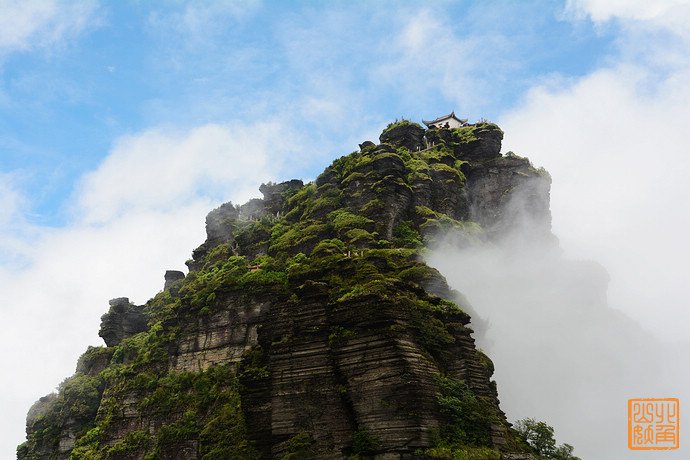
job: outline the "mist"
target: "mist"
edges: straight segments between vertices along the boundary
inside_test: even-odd
[[[611,460],[637,458],[664,459],[688,458],[687,436],[681,426],[680,450],[669,451],[632,451],[627,448],[627,399],[680,397],[682,407],[690,388],[690,378],[682,360],[690,348],[689,343],[667,343],[630,318],[616,305],[609,305],[607,293],[610,277],[605,267],[592,260],[576,260],[565,256],[556,239],[550,232],[550,215],[536,217],[525,210],[527,198],[518,192],[502,214],[512,220],[508,226],[504,221],[500,227],[508,230],[481,241],[464,239],[450,233],[427,255],[427,262],[444,273],[451,287],[461,292],[470,304],[465,307],[475,312],[472,324],[477,345],[493,360],[501,407],[511,422],[528,417],[543,421],[554,427],[559,443],[567,442],[575,447],[575,454],[585,460]]]

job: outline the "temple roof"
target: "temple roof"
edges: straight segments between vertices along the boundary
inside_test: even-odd
[[[468,119],[460,119],[455,115],[454,111],[450,113],[450,114],[442,116],[430,121],[422,120],[424,124],[428,127],[429,127],[434,124],[450,119],[454,119],[462,124],[463,124],[467,123]]]

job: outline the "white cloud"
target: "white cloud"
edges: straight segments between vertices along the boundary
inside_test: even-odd
[[[109,298],[125,296],[141,304],[162,288],[164,270],[182,269],[192,250],[204,241],[204,217],[213,208],[230,199],[238,203],[257,193],[260,183],[277,175],[292,147],[297,149],[286,126],[275,121],[250,125],[208,125],[185,131],[152,130],[120,139],[100,166],[84,177],[75,196],[74,221],[62,229],[41,228],[29,236],[23,232],[31,228],[21,219],[14,221],[23,228],[13,228],[12,235],[26,235],[7,244],[13,249],[20,244],[27,263],[22,268],[0,259],[0,291],[3,297],[0,313],[4,330],[0,340],[4,367],[12,371],[0,374],[0,405],[5,413],[0,424],[0,458],[12,458],[16,445],[22,442],[24,421],[29,406],[39,397],[49,392],[62,380],[73,373],[77,358],[89,344],[102,344],[97,335],[101,315],[106,312]],[[0,223],[21,216],[22,199],[6,176],[0,176],[0,192],[5,197],[0,208]]]
[[[183,46],[190,48],[212,44],[211,40],[235,21],[242,21],[260,8],[262,0],[214,0],[216,1],[186,3],[179,9],[167,5],[162,9],[154,11],[149,17],[149,26],[156,32],[177,43],[181,38]]]
[[[0,268],[4,264],[22,264],[30,247],[26,240],[29,237],[36,237],[38,230],[27,222],[23,212],[29,200],[20,192],[20,178],[17,174],[5,173],[0,172]]]
[[[219,26],[229,18],[233,18],[237,19],[242,18],[255,11],[261,6],[261,0],[217,0],[209,2],[187,4],[181,16],[181,25],[188,31],[195,34],[206,32],[209,30],[209,26]]]
[[[228,197],[231,190],[236,200],[244,200],[257,194],[257,181],[272,179],[269,171],[276,171],[295,144],[284,127],[276,122],[266,122],[248,126],[237,125],[231,126],[209,124],[181,133],[164,130],[153,130],[120,139],[115,145],[112,152],[98,168],[84,177],[77,191],[78,215],[89,223],[104,223],[133,210],[172,210],[184,204],[189,197],[198,194],[219,198]]]
[[[676,13],[689,5],[690,1],[686,0],[567,0],[566,7],[566,13],[572,14],[578,16],[586,15],[596,22],[606,21],[614,18],[638,20],[659,20],[664,21],[671,20],[671,15]]]
[[[0,173],[0,196],[2,196],[2,200],[0,200],[0,227],[4,228],[10,224],[16,219],[21,217],[20,210],[22,205],[26,200],[19,192],[15,183],[16,179],[12,174],[4,173]]]
[[[671,25],[667,29],[673,36],[668,47],[669,35],[644,37],[638,33],[647,27],[627,21],[622,54],[610,59],[610,64],[580,79],[564,82],[552,87],[543,85],[533,88],[521,104],[501,119],[506,132],[505,149],[529,156],[534,162],[547,168],[553,176],[552,203],[555,232],[571,255],[592,258],[603,264],[611,273],[610,301],[612,305],[628,313],[661,336],[672,339],[686,338],[685,324],[689,318],[685,308],[686,288],[690,281],[687,265],[690,255],[687,233],[690,228],[690,216],[685,211],[690,190],[687,179],[690,169],[687,147],[690,143],[687,121],[690,117],[690,90],[686,83],[690,77],[690,61],[666,58],[689,45],[685,34],[677,35]],[[637,46],[655,52],[654,60],[628,52]]]
[[[564,259],[559,250],[537,239],[540,232],[526,224],[519,233],[497,244],[478,245],[461,249],[448,245],[428,254],[429,261],[446,275],[450,284],[464,294],[478,315],[473,315],[473,327],[478,345],[493,359],[501,406],[512,422],[529,416],[553,425],[560,442],[567,442],[575,446],[575,454],[589,460],[629,460],[631,456],[626,444],[626,399],[634,397],[677,397],[685,401],[690,389],[690,379],[681,358],[688,349],[664,344],[619,312],[608,308],[606,302],[607,272],[596,263]],[[686,459],[687,451],[666,452],[664,459]],[[682,433],[681,446],[686,445],[688,435]]]
[[[31,241],[29,266],[22,268],[4,265],[0,269],[0,289],[4,294],[0,310],[4,330],[0,340],[4,366],[12,371],[0,374],[0,404],[5,412],[0,425],[3,434],[0,444],[2,458],[10,458],[15,447],[23,438],[24,419],[29,406],[39,397],[49,392],[63,379],[73,373],[76,360],[89,344],[102,344],[97,335],[100,317],[108,308],[107,299],[127,295],[137,302],[142,302],[162,288],[164,269],[182,269],[191,249],[203,239],[203,219],[211,204],[208,200],[198,199],[176,210],[165,213],[132,213],[102,227],[82,226],[44,232],[42,237]]]
[[[439,19],[438,11],[423,10],[409,17],[404,17],[399,32],[394,39],[386,43],[385,59],[375,67],[374,78],[398,86],[402,86],[403,94],[418,101],[438,92],[464,110],[472,112],[478,109],[491,93],[497,91],[497,84],[506,77],[506,69],[515,65],[506,50],[510,48],[504,37],[497,33],[482,35],[477,33],[458,35],[453,27],[443,19]]]
[[[569,258],[595,260],[609,272],[608,304],[626,313],[657,337],[653,339],[635,331],[627,321],[607,313],[601,307],[590,312],[578,299],[592,289],[587,281],[570,275],[561,280],[562,293],[543,303],[539,301],[560,282],[546,282],[542,273],[527,282],[517,283],[525,270],[519,264],[515,273],[501,278],[501,270],[489,272],[494,283],[516,284],[516,290],[505,289],[503,294],[483,289],[473,276],[481,278],[481,274],[456,271],[451,274],[470,295],[474,295],[493,328],[498,383],[505,409],[514,417],[537,416],[553,422],[564,441],[572,441],[583,458],[631,458],[624,444],[612,443],[610,439],[625,438],[625,414],[622,408],[627,397],[686,396],[689,377],[681,362],[687,350],[687,300],[690,216],[686,211],[690,189],[687,147],[690,143],[690,90],[686,83],[690,77],[690,25],[687,2],[658,2],[574,1],[568,3],[569,13],[578,12],[601,24],[614,20],[619,30],[616,49],[600,68],[580,78],[556,78],[535,85],[518,105],[502,116],[500,122],[506,133],[504,148],[529,157],[537,165],[547,167],[553,178],[551,198],[554,230]],[[534,349],[522,357],[525,366],[516,364],[516,350]],[[537,330],[531,337],[520,335],[511,340],[511,331]],[[669,458],[688,457],[682,450],[668,453]],[[509,309],[521,304],[525,314],[515,314]],[[551,352],[554,364],[543,366]],[[547,287],[529,293],[532,285]],[[559,380],[548,383],[554,373]]]
[[[55,0],[27,0],[18,2],[9,0],[0,0],[0,55],[10,52],[49,47],[60,44],[64,40],[75,36],[94,24],[96,9],[96,2],[88,0],[66,3]]]

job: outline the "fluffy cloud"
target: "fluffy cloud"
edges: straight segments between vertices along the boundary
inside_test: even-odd
[[[47,47],[59,44],[62,40],[76,35],[93,25],[95,19],[96,5],[94,1],[88,0],[70,3],[62,3],[55,0],[27,0],[19,2],[8,0],[0,0],[0,55],[10,52],[26,50],[38,47]]]
[[[28,223],[22,211],[27,206],[28,200],[20,191],[20,177],[16,174],[0,173],[0,217],[0,271],[4,264],[22,264],[30,248],[27,238],[36,237],[38,229]]]
[[[199,194],[220,199],[232,195],[237,200],[244,200],[257,193],[257,181],[272,179],[268,169],[275,171],[290,150],[287,146],[294,146],[294,141],[284,128],[276,122],[267,122],[249,126],[241,125],[228,126],[213,124],[205,125],[183,133],[177,133],[170,130],[152,130],[118,140],[111,153],[97,169],[85,176],[78,187],[76,197],[78,216],[89,223],[103,223],[134,210],[173,210]]]
[[[385,57],[375,70],[374,79],[404,87],[404,94],[417,102],[439,91],[445,98],[469,113],[475,112],[493,97],[507,77],[507,71],[516,66],[518,60],[509,52],[511,44],[498,29],[485,34],[474,30],[458,34],[456,24],[451,24],[437,11],[423,10],[418,12],[399,17],[400,27],[394,39],[386,45]],[[486,14],[490,15],[496,12],[487,7]]]
[[[248,0],[244,1],[232,0],[217,0],[209,2],[184,3],[176,6],[168,4],[163,8],[155,10],[149,16],[148,23],[150,30],[161,37],[185,48],[191,48],[213,45],[213,39],[227,27],[229,23],[240,21],[250,16],[260,8],[261,0]]]
[[[582,16],[589,16],[594,21],[606,21],[614,18],[638,20],[649,20],[675,23],[673,16],[682,11],[687,13],[690,1],[686,0],[568,0],[566,4],[566,13]]]
[[[530,156],[534,162],[546,167],[553,175],[552,205],[555,231],[572,255],[592,258],[602,263],[612,274],[610,297],[612,305],[630,314],[658,334],[670,338],[685,338],[684,326],[688,318],[684,308],[685,291],[690,279],[686,266],[690,251],[686,236],[690,221],[685,209],[690,190],[687,180],[690,169],[686,148],[690,141],[687,122],[690,117],[690,91],[686,83],[690,75],[688,60],[665,59],[668,55],[689,46],[684,33],[677,34],[671,25],[664,30],[671,35],[641,37],[638,32],[648,27],[628,21],[624,53],[610,60],[610,64],[580,79],[535,87],[528,94],[521,105],[503,117],[502,124],[507,134],[505,148]],[[655,49],[654,59],[646,59],[647,53],[633,55],[627,54],[637,43],[642,50]],[[602,14],[599,3],[590,1],[587,5],[593,17]],[[611,9],[608,14],[623,14],[619,10]]]
[[[18,267],[9,260],[0,260],[0,289],[3,293],[2,320],[5,330],[0,338],[4,367],[13,371],[0,374],[0,405],[6,413],[0,422],[2,456],[9,458],[23,436],[24,418],[29,407],[37,398],[49,392],[63,379],[73,373],[76,360],[89,344],[102,344],[97,335],[100,316],[107,310],[109,298],[127,296],[136,303],[142,303],[162,289],[164,270],[183,269],[192,249],[204,240],[204,217],[210,209],[229,199],[239,202],[258,192],[258,184],[278,174],[290,144],[287,127],[275,122],[247,125],[208,125],[182,132],[158,129],[120,139],[99,167],[84,177],[74,197],[73,223],[58,229],[33,229],[20,218],[14,222],[22,228],[11,231],[14,236],[33,230],[25,239],[1,240],[10,248],[21,248],[26,265]],[[0,176],[0,194],[13,200],[4,200],[0,212],[0,223],[21,215],[21,197],[6,176]]]

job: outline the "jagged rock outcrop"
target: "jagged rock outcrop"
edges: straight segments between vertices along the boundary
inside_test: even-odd
[[[101,327],[99,331],[99,335],[104,341],[108,347],[116,346],[121,343],[123,339],[144,331],[148,329],[147,319],[141,308],[131,304],[128,298],[123,297],[109,300],[110,307],[109,311],[101,317]]]
[[[413,151],[425,148],[424,139],[425,130],[419,124],[403,120],[391,124],[383,131],[379,138],[381,143],[387,143],[395,147],[403,147]]]
[[[89,349],[79,362],[75,376],[65,381],[59,392],[32,408],[27,426],[27,442],[18,448],[19,459],[40,458],[48,453],[57,459],[76,458],[132,459],[303,458],[329,459],[350,458],[409,459],[484,451],[496,457],[530,452],[511,428],[500,408],[491,361],[475,347],[466,300],[448,287],[444,278],[421,260],[420,249],[453,228],[470,238],[489,238],[502,225],[511,225],[511,212],[503,210],[520,189],[526,190],[525,203],[548,232],[548,176],[517,156],[500,156],[501,130],[493,124],[481,123],[451,130],[425,130],[409,121],[390,125],[381,136],[382,144],[363,143],[360,151],[338,159],[311,184],[294,181],[261,185],[263,196],[239,207],[228,203],[210,212],[206,220],[207,240],[193,252],[189,274],[167,272],[165,289],[143,306],[134,306],[125,298],[113,300],[100,328],[107,347]],[[434,141],[427,149],[424,136]]]
[[[376,143],[375,145],[372,141],[367,140],[359,144],[360,151],[362,151],[370,147],[375,147]]]
[[[181,271],[173,270],[167,270],[164,275],[165,282],[164,289],[170,289],[173,285],[179,281],[183,280],[185,278],[185,274]]]
[[[302,181],[294,179],[289,181],[275,184],[276,183],[261,184],[259,189],[263,196],[262,202],[269,213],[276,215],[282,211],[287,197],[298,190],[304,185]]]
[[[214,246],[220,244],[231,242],[233,237],[232,226],[232,222],[236,221],[239,217],[239,210],[230,202],[224,204],[210,212],[206,218],[206,229],[208,246]]]
[[[539,238],[542,242],[548,240],[551,233],[551,215],[549,205],[549,197],[551,178],[544,169],[535,169],[528,160],[509,152],[507,155],[476,164],[468,174],[466,190],[470,207],[469,219],[480,224],[485,231],[491,235],[506,234],[509,228],[514,231],[520,228],[528,229],[531,233],[536,231],[542,234]]]

